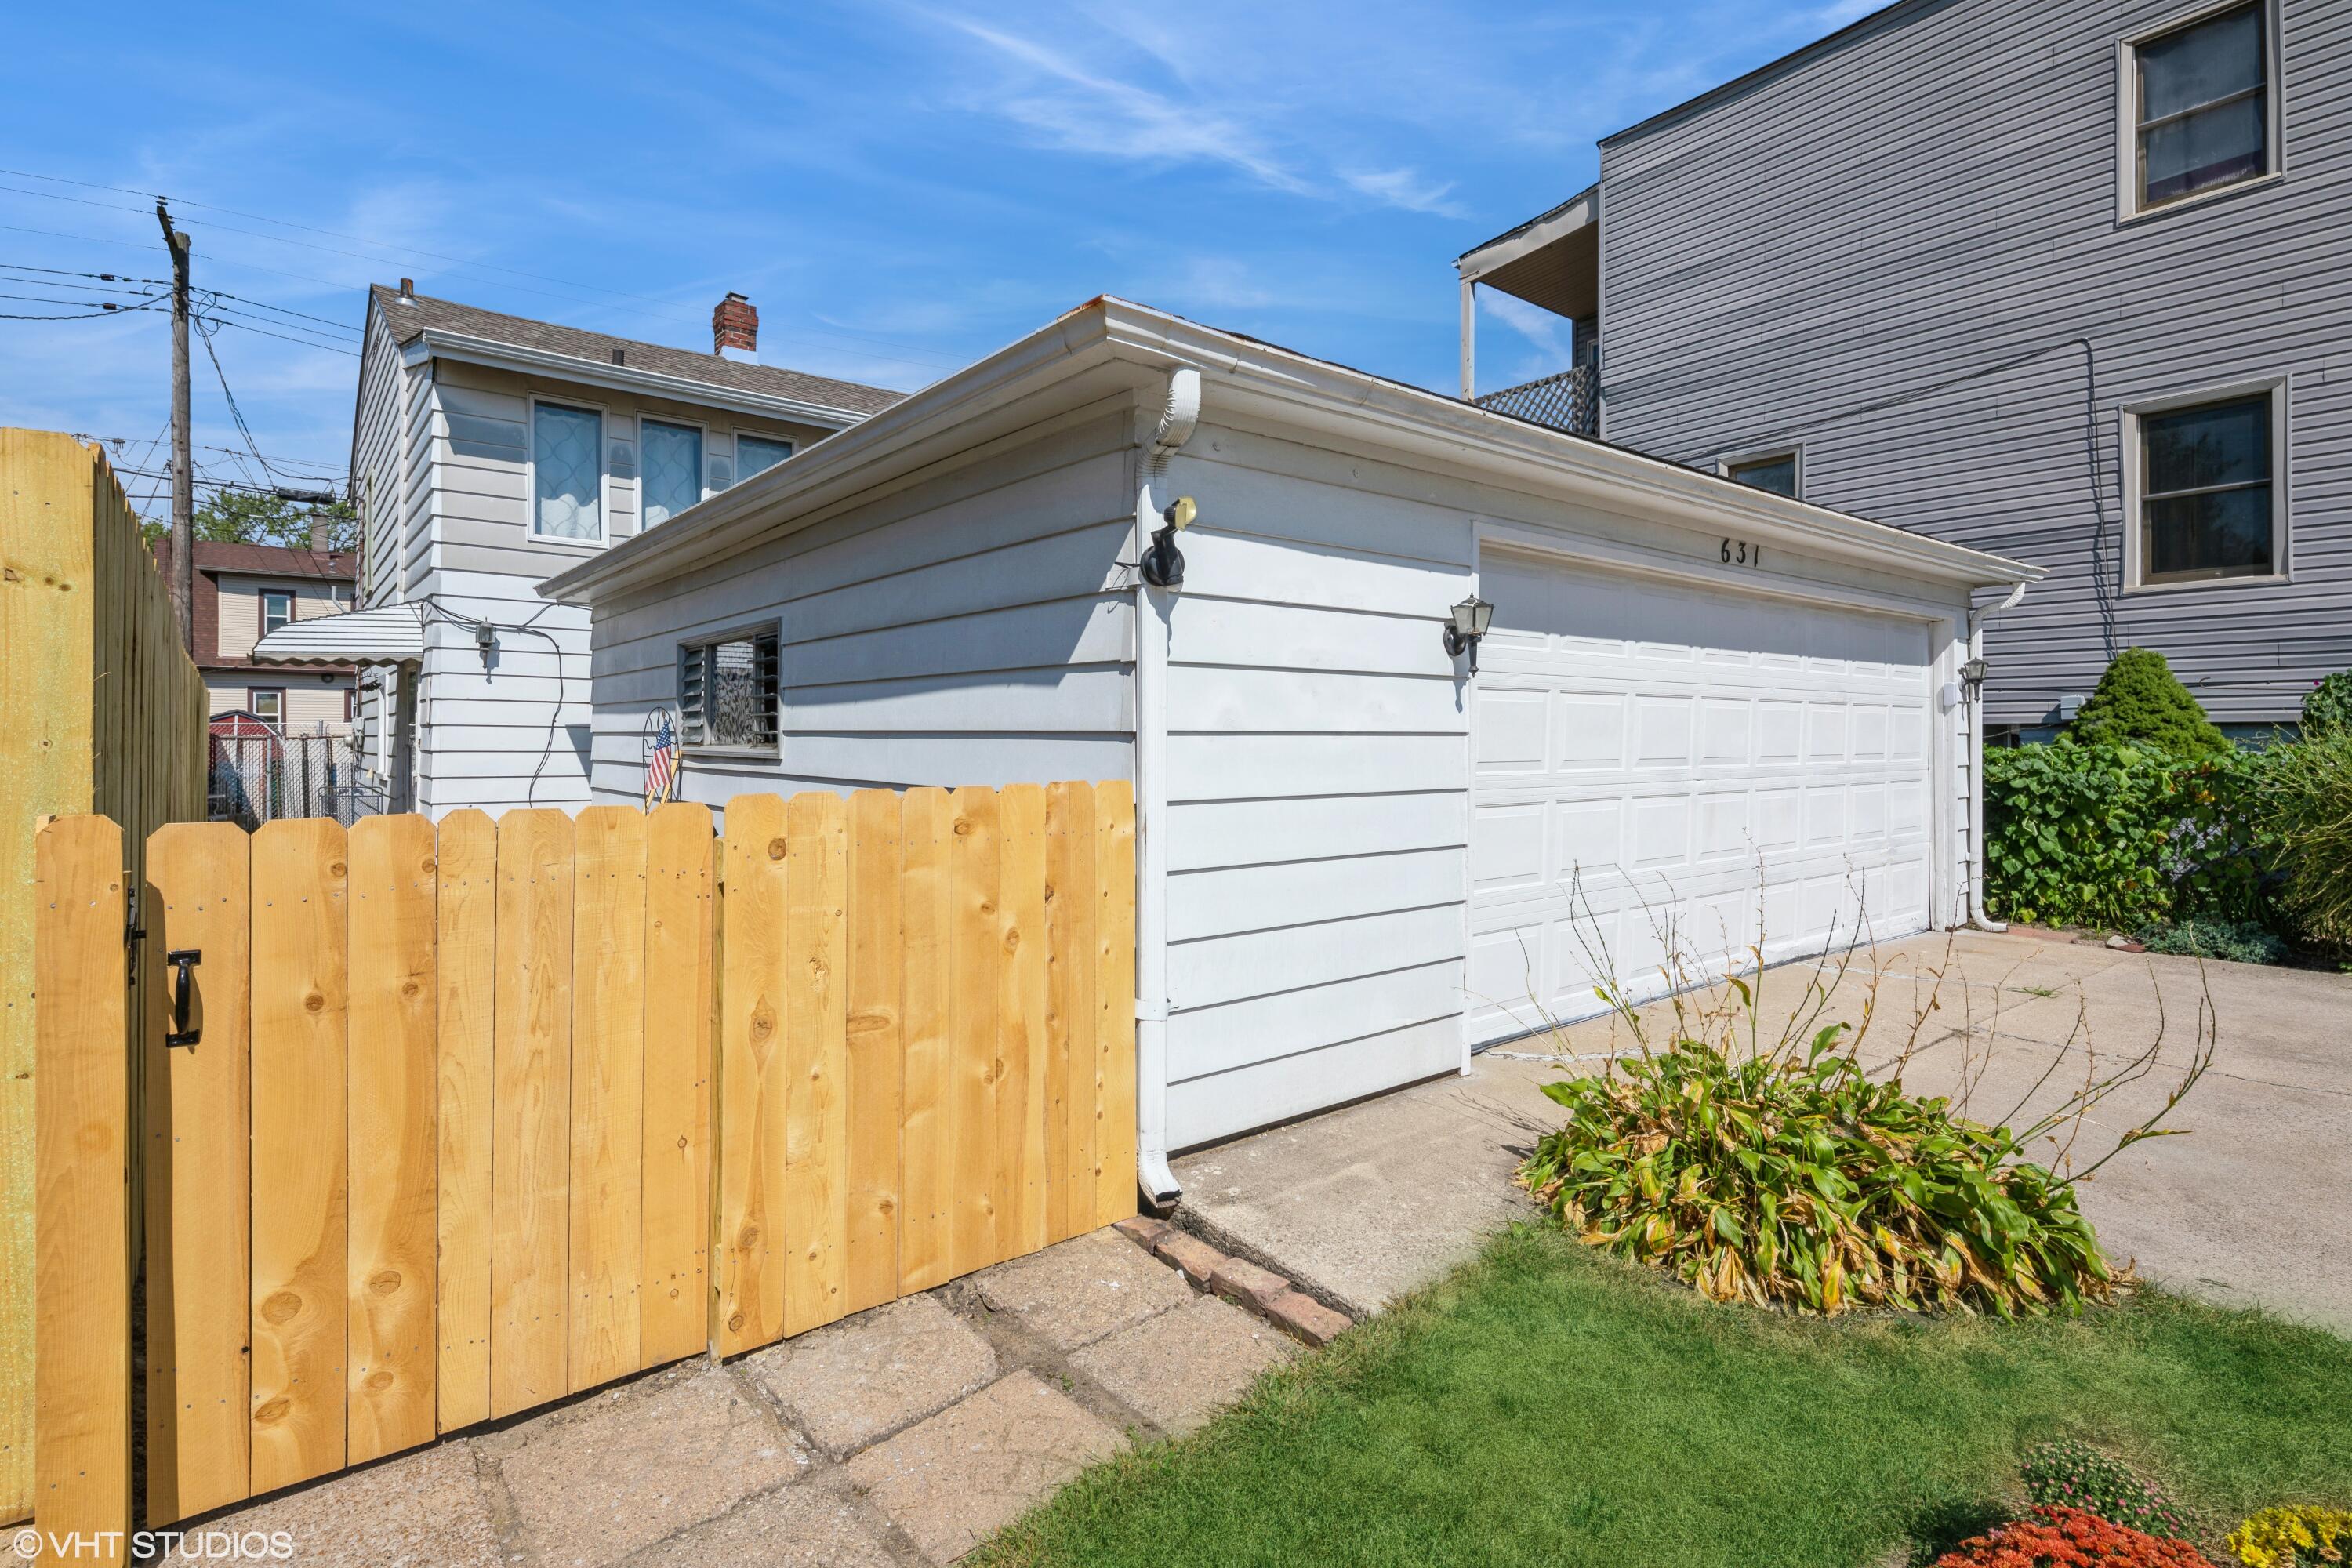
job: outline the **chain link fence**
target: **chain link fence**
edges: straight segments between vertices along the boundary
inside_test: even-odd
[[[363,740],[359,731],[321,727],[310,732],[287,733],[247,721],[226,728],[216,726],[211,735],[208,776],[208,816],[213,820],[235,821],[251,831],[267,822],[293,817],[332,817],[348,826],[359,818],[388,811],[388,792],[382,784],[371,782],[364,764]]]

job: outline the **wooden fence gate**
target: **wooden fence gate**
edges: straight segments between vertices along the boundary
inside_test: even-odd
[[[36,1522],[47,1531],[123,1530],[131,1515],[129,1189],[145,1207],[146,1524],[157,1527],[702,1352],[741,1352],[1134,1213],[1133,810],[1129,785],[1059,784],[736,797],[717,838],[705,806],[454,813],[436,826],[417,816],[163,826],[148,842],[139,963],[148,971],[144,1104],[134,1116],[122,1041],[125,846],[105,817],[60,818],[39,836],[39,1234]]]

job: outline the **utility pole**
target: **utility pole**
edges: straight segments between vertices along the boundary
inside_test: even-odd
[[[174,229],[163,198],[158,197],[155,210],[173,263],[173,493],[172,534],[173,544],[170,588],[185,650],[193,657],[194,512],[192,455],[189,332],[191,237]]]

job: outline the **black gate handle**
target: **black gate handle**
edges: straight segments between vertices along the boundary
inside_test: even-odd
[[[176,968],[176,975],[173,983],[173,1029],[164,1036],[166,1047],[193,1047],[200,1042],[203,1028],[188,1026],[192,996],[192,968],[202,962],[202,951],[194,949],[169,950],[165,961]]]

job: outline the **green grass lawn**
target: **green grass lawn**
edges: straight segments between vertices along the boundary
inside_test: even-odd
[[[2352,1501],[2352,1342],[2155,1293],[2073,1321],[1855,1319],[1829,1323],[1711,1304],[1645,1271],[1593,1256],[1555,1232],[1528,1226],[1504,1235],[1451,1280],[1358,1329],[1298,1368],[1265,1378],[1240,1406],[1200,1434],[1098,1467],[1009,1531],[975,1559],[987,1564],[1448,1564],[1739,1565],[1743,1568],[1853,1568],[1911,1542],[1946,1543],[1976,1528],[2012,1489],[2020,1452],[2042,1438],[2079,1436],[2125,1456],[2200,1514],[2211,1540],[2253,1508],[2283,1500]]]

